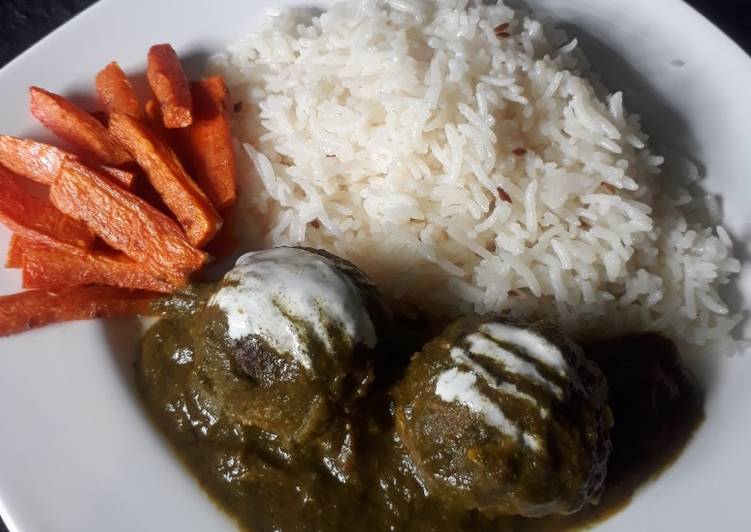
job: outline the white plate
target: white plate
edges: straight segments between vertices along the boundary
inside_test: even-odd
[[[0,340],[0,512],[12,531],[232,531],[232,523],[214,507],[146,419],[132,387],[130,367],[139,331],[136,323],[124,322],[64,324]],[[751,83],[751,60],[722,33],[679,0],[530,0],[532,6],[578,28],[572,30],[612,88],[626,89],[626,106],[643,114],[646,128],[667,144],[703,162],[708,190],[722,194],[729,229],[739,242],[747,242],[751,233],[751,158],[751,109],[747,97]],[[283,3],[270,0],[160,0],[104,0],[80,15],[0,71],[2,133],[19,135],[42,135],[27,111],[27,87],[33,83],[64,94],[91,95],[93,75],[114,58],[130,73],[143,71],[149,44],[170,41],[196,74],[205,56],[255,28],[265,9]],[[626,510],[597,529],[622,532],[636,530],[731,531],[748,529],[748,479],[751,475],[751,360],[747,357],[700,363],[701,376],[708,386],[707,421],[681,459],[654,483],[644,488]],[[16,272],[1,271],[0,293],[15,292],[20,283]],[[745,301],[751,301],[748,271],[741,282]],[[8,233],[0,229],[0,253],[6,249]]]

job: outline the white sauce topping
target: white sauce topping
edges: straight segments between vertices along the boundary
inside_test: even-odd
[[[442,373],[436,381],[436,394],[443,400],[447,402],[455,401],[467,407],[471,411],[484,417],[487,423],[495,427],[502,433],[510,437],[517,439],[521,437],[519,428],[505,416],[502,410],[484,394],[480,391],[476,384],[478,378],[472,373],[462,371],[457,368],[452,368]]]
[[[527,356],[551,369],[564,378],[568,378],[570,369],[560,350],[543,337],[529,330],[498,323],[487,323],[479,328],[480,333],[472,333],[465,338],[468,348],[452,347],[449,353],[452,360],[459,366],[465,367],[467,371],[455,367],[443,372],[436,381],[435,393],[443,400],[449,402],[455,401],[465,406],[474,413],[482,416],[488,424],[496,428],[505,435],[521,440],[526,447],[534,451],[541,449],[541,443],[536,436],[520,430],[518,426],[504,414],[498,403],[489,397],[477,386],[478,378],[494,390],[537,405],[537,399],[518,389],[513,383],[501,382],[473,358],[479,356],[487,358],[503,366],[506,371],[519,375],[562,399],[564,394],[562,388],[542,375],[535,364],[523,358],[511,350],[503,348],[499,343],[521,348]],[[549,414],[546,408],[540,408],[540,414],[546,418]]]
[[[475,355],[489,358],[503,365],[508,372],[520,375],[537,384],[543,387],[560,399],[563,397],[563,391],[559,386],[542,376],[538,371],[534,364],[518,356],[517,354],[502,347],[495,342],[480,334],[475,333],[468,336],[466,339],[470,346],[470,353]]]
[[[488,323],[480,326],[480,331],[486,334],[497,341],[519,346],[531,357],[543,364],[557,371],[562,378],[569,375],[570,369],[561,352],[557,347],[542,336],[529,330],[500,323]]]
[[[540,443],[538,438],[525,432],[523,435],[523,440],[526,446],[534,450],[540,450]]]
[[[353,345],[363,344],[372,348],[377,342],[375,330],[358,290],[349,278],[335,267],[329,259],[305,250],[294,248],[275,248],[268,250],[248,253],[239,258],[235,266],[225,277],[231,284],[220,289],[209,301],[209,305],[217,305],[227,314],[230,338],[238,340],[254,334],[260,336],[273,348],[283,353],[288,353],[306,369],[311,369],[311,361],[304,329],[315,335],[329,351],[334,350],[326,327],[336,326]]]
[[[529,402],[534,405],[537,405],[537,400],[532,396],[519,390],[515,384],[508,382],[499,383],[496,377],[491,374],[481,365],[468,356],[464,350],[454,346],[450,351],[450,355],[456,364],[466,366],[474,373],[481,378],[492,388],[501,392]],[[547,410],[543,409],[543,418],[547,414]]]

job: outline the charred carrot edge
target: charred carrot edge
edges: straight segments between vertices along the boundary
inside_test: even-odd
[[[121,112],[137,118],[141,117],[141,105],[130,82],[117,62],[113,61],[100,71],[95,78],[95,83],[99,99],[106,109],[108,113],[117,112]]]
[[[190,243],[197,247],[201,247],[210,241],[222,226],[222,220],[205,194],[185,171],[174,151],[145,124],[123,113],[113,113],[110,119],[110,130],[115,138],[127,148],[144,170],[153,186],[184,229]]]
[[[227,112],[228,102],[228,91],[223,79],[218,75],[191,84],[191,91],[194,109],[194,121],[189,127],[176,130],[181,147],[181,151],[185,156],[199,185],[205,192],[217,210],[221,211],[232,205],[236,199],[236,176],[235,157]]]
[[[144,266],[134,261],[121,253],[110,253],[82,250],[61,250],[29,242],[22,242],[18,245],[22,248],[23,288],[32,289],[51,289],[68,286],[79,286],[96,284],[166,293],[172,293],[176,287],[158,279]]]
[[[179,285],[189,274],[198,269],[207,261],[207,255],[190,245],[179,226],[173,221],[137,196],[113,184],[100,173],[76,161],[66,160],[63,164],[58,178],[50,189],[50,198],[55,207],[73,218],[83,222],[111,247],[124,253],[134,260],[143,264],[159,279]]]
[[[6,260],[5,267],[11,269],[21,268],[23,265],[24,239],[17,234],[13,234],[10,240],[8,250],[6,256]]]
[[[6,336],[53,323],[102,317],[116,317],[152,314],[151,303],[160,296],[148,292],[109,287],[92,286],[68,288],[54,291],[42,290],[27,291],[11,295],[0,296],[0,336]]]
[[[147,78],[150,86],[161,106],[165,128],[171,128],[188,127],[192,122],[192,103],[188,82],[175,50],[168,44],[159,44],[151,47],[148,53]]]
[[[63,160],[67,158],[77,159],[76,155],[55,146],[32,140],[14,137],[6,135],[0,135],[0,163],[12,171],[22,176],[37,182],[50,185],[54,182]],[[135,177],[135,173],[131,171],[107,166],[98,167],[116,182],[128,189],[132,188]]]
[[[15,233],[30,240],[47,244],[56,247],[88,247],[93,243],[95,236],[84,224],[69,217],[57,210],[47,201],[32,195],[24,189],[21,184],[22,179],[0,165],[0,221]]]
[[[111,166],[117,166],[133,161],[128,152],[113,139],[105,127],[93,116],[63,97],[40,88],[32,86],[30,90],[30,108],[33,115],[46,127],[59,136],[98,161]]]

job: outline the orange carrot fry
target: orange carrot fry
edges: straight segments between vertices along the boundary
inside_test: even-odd
[[[24,190],[20,183],[21,178],[0,165],[0,221],[18,235],[33,241],[47,244],[56,247],[87,247],[93,243],[95,236],[84,224],[69,217],[57,210],[46,200],[35,196]]]
[[[23,265],[23,260],[24,244],[25,240],[16,234],[13,234],[11,237],[6,257],[5,268],[21,268]]]
[[[131,84],[117,62],[113,61],[98,73],[95,80],[97,92],[100,100],[109,113],[116,112],[122,112],[138,119],[141,115],[140,103]]]
[[[126,150],[113,139],[105,127],[96,118],[63,97],[37,87],[30,87],[30,105],[32,114],[44,125],[58,136],[67,141],[98,161],[108,165],[117,166],[130,162],[132,159]]]
[[[69,155],[74,156],[54,146],[26,139],[18,138],[6,135],[0,135],[0,163],[12,171],[34,181],[46,184],[51,184],[55,177],[64,158]]]
[[[159,103],[155,100],[149,100],[144,107],[145,108],[146,122],[157,135],[165,142],[171,146],[175,146],[174,132],[164,127],[164,122],[162,116],[162,111],[159,107]]]
[[[103,165],[98,165],[93,167],[99,170],[113,181],[128,190],[132,190],[136,179],[136,174],[134,171]]]
[[[194,120],[190,126],[176,131],[181,145],[181,149],[199,184],[211,200],[216,209],[220,211],[232,205],[236,198],[235,158],[227,109],[228,91],[223,79],[218,75],[191,84],[191,91],[194,109]]]
[[[51,289],[66,286],[79,286],[96,284],[169,293],[174,291],[175,287],[157,278],[144,266],[136,262],[119,252],[111,253],[82,250],[60,250],[37,244],[26,242],[21,244],[23,248],[23,287],[29,289]]]
[[[110,130],[115,138],[127,148],[145,171],[153,186],[184,229],[190,243],[200,248],[211,240],[222,225],[222,220],[204,193],[185,171],[174,151],[145,124],[123,113],[113,113],[110,120]]]
[[[53,291],[41,290],[28,291],[0,297],[0,336],[6,336],[49,324],[59,322],[78,320],[152,314],[151,303],[160,295],[142,291],[133,291],[119,288],[95,286],[62,289]]]
[[[113,184],[100,173],[78,162],[67,160],[62,165],[60,174],[50,190],[50,199],[59,210],[78,220],[82,221],[109,245],[141,263],[160,279],[178,285],[191,273],[201,267],[208,258],[204,253],[190,245],[179,226],[175,222],[135,195]]]
[[[13,137],[6,135],[0,135],[0,162],[7,168],[20,175],[37,182],[50,185],[54,182],[64,157],[77,159],[77,156],[55,146],[32,140]],[[135,172],[107,166],[98,166],[112,180],[131,190],[135,177]]]
[[[192,109],[191,96],[186,76],[181,66],[180,61],[174,49],[168,44],[159,44],[151,47],[148,53],[147,78],[151,88],[160,104],[162,109],[164,124],[167,128],[177,128],[186,127],[192,123]]]

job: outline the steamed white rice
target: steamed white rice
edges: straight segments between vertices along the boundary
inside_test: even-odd
[[[241,197],[247,210],[248,233],[262,229],[267,245],[305,245],[324,248],[347,258],[371,274],[388,297],[407,311],[418,310],[440,316],[468,312],[509,311],[515,315],[552,318],[572,333],[613,333],[623,330],[657,330],[695,344],[727,340],[741,317],[731,314],[717,291],[740,267],[724,229],[687,222],[686,211],[698,202],[684,190],[674,193],[660,188],[662,158],[651,153],[637,117],[626,112],[620,91],[601,99],[585,76],[587,66],[574,41],[501,3],[490,6],[464,0],[413,1],[360,0],[337,4],[321,15],[295,8],[272,17],[261,31],[235,44],[214,60],[214,67],[227,78],[237,110],[233,126],[240,150]]]

